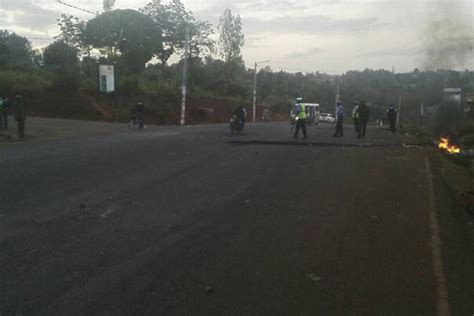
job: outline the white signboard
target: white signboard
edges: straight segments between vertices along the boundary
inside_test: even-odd
[[[114,67],[113,65],[112,65],[99,65],[99,91],[102,92],[110,93],[115,91]]]

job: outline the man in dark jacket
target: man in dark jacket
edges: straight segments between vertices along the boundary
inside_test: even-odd
[[[390,126],[390,129],[393,134],[394,132],[395,134],[396,130],[397,110],[396,110],[394,105],[392,103],[387,111],[387,118],[389,122]]]
[[[365,103],[365,101],[362,101],[359,107],[359,121],[360,126],[358,132],[358,138],[361,138],[361,135],[364,139],[366,132],[367,124],[370,118],[370,111],[368,107]]]
[[[17,95],[15,98],[14,109],[15,119],[17,122],[18,129],[18,133],[20,138],[24,138],[25,125],[26,115],[26,111],[23,103],[23,99],[21,95]]]
[[[144,128],[144,114],[145,108],[143,104],[144,103],[139,102],[136,107],[135,112],[136,110],[136,116],[135,121],[136,119],[136,124],[138,125],[138,129],[140,129],[140,130]]]
[[[343,125],[344,113],[344,109],[342,101],[337,101],[336,114],[336,131],[334,135],[334,137],[342,137],[343,135]]]
[[[244,128],[245,122],[246,111],[243,105],[239,105],[241,106],[237,106],[234,110],[234,114],[238,119],[240,124],[239,126],[241,132]]]

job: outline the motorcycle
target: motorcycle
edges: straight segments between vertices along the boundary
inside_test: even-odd
[[[144,117],[143,113],[137,113],[133,115],[130,122],[129,121],[128,127],[132,129],[138,129],[140,130],[144,128]]]
[[[233,115],[230,120],[229,125],[231,133],[231,135],[234,135],[235,133],[240,134],[240,133],[242,130],[242,123],[240,119],[235,115]]]
[[[140,130],[144,128],[144,117],[143,113],[137,113],[136,117],[136,121],[138,126],[139,131]]]

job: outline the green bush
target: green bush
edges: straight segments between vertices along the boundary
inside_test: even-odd
[[[138,84],[138,92],[142,94],[156,96],[162,95],[165,96],[170,96],[174,97],[180,93],[180,87],[176,86],[164,81],[144,80],[140,80]]]
[[[98,91],[97,80],[95,80],[91,78],[86,78],[81,80],[80,85],[81,90],[84,91],[91,93],[96,92]]]
[[[132,75],[130,76],[125,76],[119,79],[118,86],[118,91],[126,95],[132,95],[137,93],[139,84],[139,80],[136,75]]]
[[[0,91],[5,91],[8,95],[19,93],[24,93],[28,94],[41,92],[51,87],[53,83],[50,76],[44,72],[38,71],[0,71]]]

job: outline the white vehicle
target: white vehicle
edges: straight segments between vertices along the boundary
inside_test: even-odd
[[[316,103],[302,103],[305,107],[306,116],[307,118],[306,120],[309,125],[313,124],[318,125],[320,116],[320,105]]]
[[[321,113],[319,117],[319,121],[322,122],[334,123],[335,121],[335,119],[333,115],[329,113]]]
[[[313,124],[318,125],[320,117],[320,108],[319,104],[315,103],[300,103],[305,106],[306,120],[307,124],[309,125]],[[295,114],[293,108],[290,112],[290,115],[293,121],[295,118]]]

